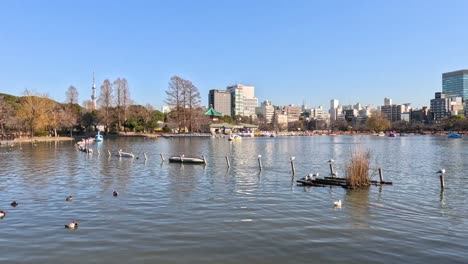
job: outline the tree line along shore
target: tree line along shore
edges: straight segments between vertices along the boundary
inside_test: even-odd
[[[16,96],[0,93],[0,140],[5,141],[17,138],[35,138],[43,140],[53,140],[50,138],[84,136],[101,131],[107,135],[128,135],[134,133],[155,137],[162,133],[209,133],[211,123],[245,123],[257,125],[259,131],[289,132],[322,131],[332,131],[328,133],[355,134],[361,134],[385,131],[394,131],[401,133],[435,134],[450,130],[463,131],[468,131],[468,121],[462,116],[457,115],[448,117],[438,122],[411,122],[403,121],[389,122],[381,112],[375,112],[362,123],[354,124],[345,120],[338,120],[331,122],[326,120],[301,118],[285,127],[266,122],[266,118],[260,115],[255,118],[243,116],[232,117],[228,116],[215,117],[205,115],[206,108],[201,107],[201,97],[197,87],[190,81],[174,75],[170,80],[166,92],[165,103],[172,109],[166,113],[156,110],[149,104],[143,105],[137,104],[131,99],[129,82],[124,78],[118,78],[112,82],[106,78],[100,87],[100,93],[96,100],[85,100],[82,104],[78,104],[78,91],[72,84],[65,92],[66,98],[65,102],[57,102],[51,99],[48,95],[25,90],[23,96]]]

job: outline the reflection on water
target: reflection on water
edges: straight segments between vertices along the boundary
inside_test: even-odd
[[[7,210],[7,216],[0,220],[0,263],[90,263],[130,262],[135,263],[334,263],[464,263],[468,257],[467,189],[468,178],[464,172],[468,165],[467,139],[449,140],[445,137],[421,136],[394,138],[363,136],[246,138],[239,142],[230,142],[223,138],[138,139],[134,138],[110,139],[93,146],[95,153],[90,155],[77,151],[70,142],[57,142],[16,145],[10,153],[6,148],[0,148],[0,210]],[[372,170],[382,166],[385,180],[394,181],[394,186],[372,187],[366,190],[348,190],[338,187],[298,187],[295,181],[307,174],[319,172],[321,176],[329,174],[328,159],[335,159],[335,169],[341,177],[351,150],[357,147],[370,150],[372,157]],[[207,166],[167,163],[168,156],[180,155],[200,157],[207,156]],[[446,188],[441,191],[438,176],[435,171],[446,168]],[[137,154],[138,159],[119,158],[115,155],[119,149]],[[71,233],[62,226],[73,220],[80,222],[80,228]],[[295,156],[296,175],[291,176],[290,156]],[[263,171],[258,170],[257,155],[262,155]],[[332,207],[335,200],[343,200],[342,208]],[[14,209],[8,205],[15,199],[21,204]],[[71,203],[64,200],[69,194],[76,198]],[[231,168],[227,167],[225,156],[230,158]],[[117,197],[111,196],[114,189],[121,194]],[[161,163],[160,154],[166,156],[166,162]]]
[[[369,203],[369,195],[370,189],[365,189],[361,190],[346,190],[346,197],[343,204],[349,212],[350,215],[351,225],[353,229],[368,229],[369,227],[370,212]]]

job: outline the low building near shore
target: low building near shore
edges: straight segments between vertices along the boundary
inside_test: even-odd
[[[239,123],[241,124],[218,123],[215,123],[210,125],[210,132],[213,134],[229,134],[237,132],[243,132],[247,131],[253,133],[255,133],[258,129],[257,125]]]

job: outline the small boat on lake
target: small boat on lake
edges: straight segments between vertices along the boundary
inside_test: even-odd
[[[462,138],[462,135],[458,133],[453,132],[449,132],[447,137],[450,138]]]
[[[123,152],[121,148],[118,153],[119,157],[126,157],[135,158],[135,155],[133,153]]]
[[[397,133],[393,131],[391,131],[390,133],[389,131],[388,137],[397,137]]]
[[[200,158],[194,157],[186,157],[183,155],[179,156],[174,156],[169,158],[169,162],[174,163],[180,163],[197,164],[206,164],[206,160],[205,157]]]
[[[96,136],[95,135],[95,140],[96,142],[100,142],[103,141],[103,135],[100,134],[100,132],[99,130]]]
[[[385,136],[385,133],[384,132],[380,132],[376,135],[378,136],[382,136],[381,137]]]
[[[230,135],[228,139],[230,141],[239,141],[243,138],[241,136],[237,135]]]

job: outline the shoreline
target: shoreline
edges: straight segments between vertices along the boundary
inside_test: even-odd
[[[105,138],[121,138],[129,137],[148,138],[155,139],[161,137],[167,138],[174,137],[208,137],[212,135],[207,133],[191,134],[173,134],[169,133],[155,134],[145,134],[132,132],[128,132],[125,134],[112,134],[104,135]],[[65,137],[62,136],[58,137],[38,137],[28,138],[30,137],[15,138],[14,140],[10,140],[0,141],[0,145],[5,145],[17,143],[36,142],[70,141],[79,140],[83,138],[87,138],[87,136]],[[351,135],[373,135],[373,133],[366,132],[344,131],[337,132],[333,133],[313,133],[309,134],[298,132],[281,132],[275,135],[276,137],[301,136],[328,136]],[[431,131],[425,131],[417,133],[412,132],[404,134],[409,135],[429,135],[442,136],[447,135],[447,132],[438,132],[434,133]],[[260,136],[256,135],[255,137],[267,137],[265,136]],[[467,134],[462,132],[459,134]]]

